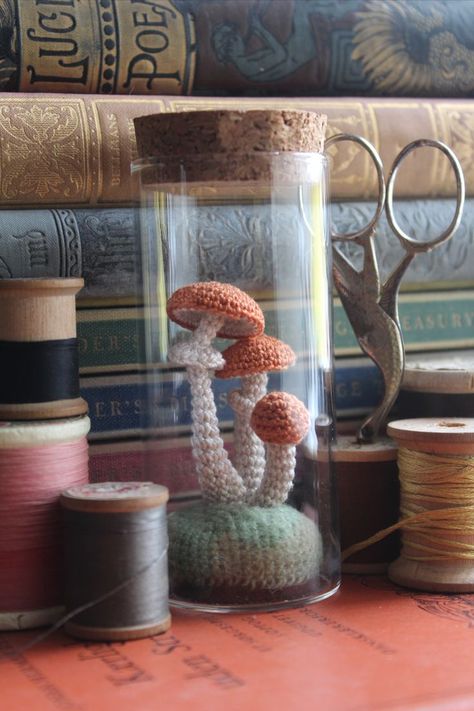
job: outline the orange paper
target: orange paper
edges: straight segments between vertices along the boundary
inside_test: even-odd
[[[409,711],[474,710],[474,595],[444,595],[413,592],[393,586],[381,577],[346,578],[341,591],[326,601],[299,609],[253,615],[203,615],[175,612],[171,629],[167,633],[146,639],[123,643],[81,643],[58,632],[22,653],[14,654],[38,635],[37,631],[0,634],[1,708],[10,711],[33,709],[37,711],[218,711],[291,711]]]

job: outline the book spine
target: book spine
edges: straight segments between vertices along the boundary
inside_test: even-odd
[[[143,309],[135,307],[126,308],[94,309],[81,309],[77,311],[77,333],[79,357],[80,374],[133,370],[142,369],[146,366],[145,332],[145,321]]]
[[[141,438],[128,441],[100,442],[91,442],[89,449],[89,472],[91,481],[96,482],[109,480],[120,481],[140,480],[145,481],[153,481],[167,487],[172,498],[195,495],[200,491],[188,436],[167,438],[145,443]],[[231,433],[224,433],[223,438],[225,447],[232,456],[233,448],[233,437]]]
[[[4,210],[0,212],[0,278],[84,277],[85,287],[80,291],[79,299],[92,298],[136,299],[136,286],[140,277],[139,210],[131,208],[98,208],[70,209]]]
[[[89,447],[89,474],[91,482],[114,481],[152,481],[166,486],[170,493],[170,501],[176,504],[201,495],[190,444],[188,433],[183,436],[149,440],[145,441],[141,438],[105,440],[91,440]],[[361,421],[349,421],[345,420],[338,423],[338,433],[341,425],[342,433],[354,435]],[[222,435],[225,447],[232,458],[233,452],[233,433],[225,431]]]
[[[91,443],[89,447],[89,477],[92,482],[98,482],[110,480],[119,481],[142,481],[147,480],[145,444],[142,438],[123,442]]]
[[[329,123],[328,135],[343,132],[359,134],[373,143],[387,167],[394,158],[397,148],[420,137],[438,139],[449,145],[458,155],[464,171],[468,195],[474,195],[474,134],[470,128],[474,118],[474,103],[468,100],[347,98],[341,97],[301,98],[296,99],[176,97],[115,96],[42,94],[3,93],[0,110],[0,205],[5,208],[34,206],[69,207],[99,205],[129,205],[138,201],[137,177],[130,172],[131,161],[137,156],[133,117],[157,112],[225,108],[242,109],[269,108],[310,110],[327,114]],[[438,150],[423,150],[414,161],[407,161],[397,181],[396,189],[398,197],[452,197],[455,193],[455,183],[449,163]],[[333,167],[331,174],[331,194],[335,200],[353,199],[362,200],[376,199],[377,181],[370,157],[365,151],[351,151]]]
[[[401,294],[399,298],[399,316],[406,352],[434,350],[444,350],[452,348],[468,348],[474,346],[474,290],[447,292],[417,292]],[[337,356],[357,353],[356,341],[341,303],[338,299],[335,303],[335,347]]]
[[[102,309],[78,309],[77,314],[77,327],[80,369],[82,374],[143,369],[147,365],[145,354],[145,318],[143,309],[136,307]],[[474,347],[474,290],[447,292],[416,292],[402,294],[399,299],[399,313],[407,352]],[[305,332],[301,319],[303,313],[289,304],[284,308],[277,308],[273,302],[260,302],[265,315],[266,333],[280,338],[284,332],[284,338],[298,353],[297,344],[301,342],[301,333]],[[334,298],[334,351],[336,356],[360,355],[361,351],[339,298]]]
[[[462,220],[453,238],[430,252],[417,255],[406,271],[401,286],[401,290],[453,288],[461,288],[465,286],[474,286],[474,271],[472,267],[474,260],[474,198],[465,200]],[[397,201],[395,209],[397,221],[402,230],[418,241],[424,241],[440,234],[446,229],[452,218],[454,211],[454,202],[450,199],[417,199]],[[370,222],[376,210],[376,204],[372,202],[350,201],[331,202],[331,216],[334,229],[342,233],[354,232]],[[384,211],[377,224],[375,247],[382,280],[384,280],[403,257],[405,253],[399,241],[391,230]],[[357,269],[362,268],[362,256],[363,250],[351,242],[337,243],[337,248],[353,261]]]
[[[160,434],[169,436],[189,432],[191,427],[191,401],[189,385],[184,372],[170,372],[163,375],[158,387],[148,388],[145,376],[140,374],[128,375],[85,377],[81,378],[81,395],[88,402],[91,424],[90,441],[120,437],[138,437],[147,431],[159,429]],[[335,404],[338,417],[353,417],[365,414],[376,406],[382,395],[383,383],[378,369],[366,357],[337,363],[335,375]],[[227,400],[228,391],[239,387],[240,379],[214,379],[213,389],[220,425],[224,431],[232,427],[234,414]],[[271,374],[269,378],[269,389],[290,391],[296,394],[301,390],[301,378],[305,376],[301,369]],[[177,410],[180,418],[177,422]]]
[[[107,300],[135,303],[141,299],[137,286],[141,283],[140,210],[132,207],[92,207],[70,209],[0,210],[0,278],[67,277],[83,276],[86,284],[77,297],[79,303],[92,300],[96,303]],[[261,291],[272,279],[271,270],[272,260],[267,258],[268,246],[261,240],[267,228],[262,210],[251,212],[251,207],[239,207],[239,211],[228,206],[200,209],[199,217],[202,228],[195,237],[202,240],[203,269],[222,281],[236,281],[239,261],[245,254],[246,278],[250,290]],[[474,275],[471,265],[474,260],[474,197],[466,201],[461,225],[453,238],[428,254],[418,255],[409,267],[402,283],[402,290],[463,287],[474,284]],[[418,241],[442,232],[450,221],[454,205],[449,199],[400,201],[397,205],[397,219],[402,229]],[[333,225],[339,232],[352,232],[369,222],[376,209],[375,202],[339,202],[331,204]],[[382,280],[401,258],[403,251],[383,214],[378,225],[375,243]],[[338,248],[353,259],[357,269],[362,266],[361,249],[351,243],[339,243]],[[221,240],[221,228],[232,230],[233,240],[225,252],[227,243]],[[240,218],[248,210],[254,228],[251,236],[244,231],[250,220]],[[272,227],[275,232],[277,215],[272,215]],[[219,259],[212,258],[219,253]]]
[[[467,63],[472,56],[472,40],[468,29],[474,25],[474,8],[472,3],[442,0],[434,5],[423,0],[403,2],[360,0],[343,0],[328,2],[324,0],[274,0],[267,2],[240,0],[236,3],[191,0],[187,4],[195,16],[199,59],[194,86],[196,92],[212,94],[301,95],[469,96],[473,87],[472,80],[467,82],[461,64],[461,55]],[[459,57],[458,62],[445,60],[447,55]]]
[[[359,0],[328,2],[324,0],[240,0],[236,2],[208,0],[45,0],[36,3],[23,0],[2,0],[2,53],[0,59],[0,87],[27,92],[188,94],[193,90],[199,94],[307,95],[468,96],[473,88],[463,67],[468,66],[473,48],[468,28],[474,24],[473,4],[442,0],[434,6],[424,0],[413,0],[409,3]],[[414,52],[412,47],[424,47],[423,51]]]
[[[114,94],[146,94],[151,93],[174,94],[189,93],[192,87],[196,61],[196,47],[193,16],[186,9],[180,10],[177,3],[167,0],[44,0],[34,2],[19,0],[8,0],[2,3],[2,53],[0,57],[0,89],[13,88],[22,92],[48,92]]]

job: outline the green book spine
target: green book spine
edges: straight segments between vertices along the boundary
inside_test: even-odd
[[[421,292],[405,293],[400,296],[399,312],[407,352],[474,347],[474,289],[448,292]],[[144,338],[145,320],[144,309],[137,307],[101,309],[80,309],[77,313],[80,368],[82,374],[143,369],[146,365]],[[283,332],[276,327],[276,310],[274,302],[262,303],[266,321],[268,334],[282,338],[293,346],[297,352],[303,325],[301,313],[289,302],[283,312],[288,317],[283,320]],[[340,301],[337,297],[334,302],[334,346],[336,356],[360,355],[361,351]]]

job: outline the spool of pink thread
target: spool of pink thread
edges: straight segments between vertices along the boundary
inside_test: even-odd
[[[66,420],[5,423],[0,424],[0,630],[12,630],[32,628],[52,623],[58,619],[63,609],[61,512],[58,495],[66,488],[88,483],[88,445],[86,436],[90,428],[90,419],[85,416]]]

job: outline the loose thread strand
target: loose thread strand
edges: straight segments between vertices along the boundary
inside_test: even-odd
[[[382,540],[392,533],[401,529],[405,532],[403,557],[417,561],[456,560],[474,560],[474,507],[471,503],[474,499],[474,456],[448,455],[438,455],[400,448],[398,458],[401,499],[400,509],[401,519],[396,523],[379,531],[366,539],[350,546],[341,553],[343,561],[358,552]],[[473,537],[472,541],[461,540],[451,537],[455,534],[460,538]],[[409,536],[410,532],[416,532],[416,540]],[[407,548],[421,553],[408,553]]]
[[[154,566],[159,564],[163,559],[167,552],[166,548],[160,555],[137,571],[134,575],[130,576],[118,584],[110,590],[102,594],[93,600],[83,604],[77,607],[63,616],[45,631],[35,637],[22,647],[15,651],[15,657],[20,655],[42,642],[64,626],[68,622],[78,615],[92,608],[110,598],[134,582]]]

